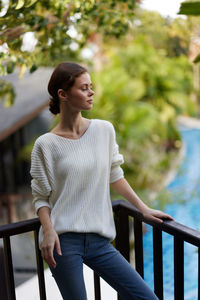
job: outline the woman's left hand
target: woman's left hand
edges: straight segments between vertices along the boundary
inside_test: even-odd
[[[152,209],[148,207],[146,208],[141,212],[146,219],[157,222],[158,223],[162,223],[163,221],[163,219],[174,220],[171,216],[159,210]]]

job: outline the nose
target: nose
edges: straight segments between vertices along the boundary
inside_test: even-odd
[[[90,91],[90,95],[94,95],[95,92],[91,89],[90,89],[89,93]]]

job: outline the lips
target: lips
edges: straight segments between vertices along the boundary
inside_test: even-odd
[[[92,104],[93,103],[93,99],[91,99],[87,101],[88,103]]]

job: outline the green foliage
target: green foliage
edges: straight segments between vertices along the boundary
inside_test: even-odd
[[[1,97],[3,101],[5,106],[8,107],[12,105],[14,101],[15,97],[15,93],[14,89],[11,84],[10,82],[6,81],[0,80],[0,99]]]
[[[176,127],[176,118],[179,113],[188,113],[188,107],[190,107],[190,112],[195,113],[195,108],[189,97],[192,86],[192,69],[190,64],[184,56],[170,58],[162,51],[157,51],[144,39],[140,38],[126,45],[126,49],[118,48],[114,46],[107,47],[107,51],[105,55],[106,62],[104,68],[99,72],[92,73],[92,79],[95,84],[95,103],[92,111],[84,114],[90,117],[110,120],[114,125],[118,134],[117,138],[121,151],[125,157],[125,161],[124,168],[127,179],[137,191],[144,189],[151,190],[159,188],[160,183],[160,179],[171,166],[170,162],[172,158],[179,149],[181,145],[181,139]]]
[[[185,2],[181,3],[180,12],[179,10],[178,14],[193,15],[200,15],[200,2],[198,1],[199,2],[195,1],[191,1],[193,2]]]
[[[188,18],[186,19],[180,18],[176,18],[169,22],[167,29],[168,35],[168,37],[166,43],[166,47],[168,55],[169,56],[171,57],[176,56],[185,55],[187,56],[189,52],[189,48],[191,40],[192,32],[192,28],[190,20]]]
[[[95,34],[99,32],[102,36],[118,38],[126,33],[128,29],[134,13],[135,1],[129,0],[124,1],[120,0],[106,0],[102,1],[86,0],[82,1],[78,0],[73,1],[67,0],[19,0],[17,1],[8,1],[8,5],[7,10],[4,6],[5,11],[2,10],[0,20],[0,45],[4,49],[0,53],[0,75],[6,75],[14,71],[15,67],[20,68],[20,78],[27,68],[32,73],[41,65],[54,65],[64,60],[76,60],[82,48],[86,46],[88,42],[92,42]],[[24,40],[27,33],[32,34],[32,40],[35,39],[35,44],[31,49],[24,48]]]
[[[193,62],[196,63],[200,62],[200,53],[194,60]]]
[[[192,28],[193,30],[193,35],[197,37],[199,36],[199,22],[195,20],[195,27],[193,22],[191,16],[195,16],[195,17],[200,15],[200,3],[199,1],[191,0],[187,0],[189,1],[182,2],[178,14],[182,14],[186,15],[190,17],[189,19],[191,22],[193,26]],[[200,55],[199,53],[193,61],[195,63],[199,63],[200,59]]]
[[[161,49],[166,52],[167,56],[171,57],[183,55],[187,55],[189,50],[190,41],[192,34],[192,25],[189,19],[178,18],[172,19],[170,17],[166,18],[162,17],[158,12],[153,12],[140,9],[137,9],[135,14],[134,21],[134,25],[132,29],[133,37],[136,38],[139,36],[146,36],[147,40],[150,45],[154,46],[155,49]]]
[[[70,47],[72,42],[76,43],[78,48],[82,48],[92,38],[93,34],[99,32],[106,36],[112,36],[119,37],[127,32],[130,20],[133,16],[133,10],[135,6],[135,1],[115,1],[111,0],[103,1],[95,1],[91,0],[83,1],[55,0],[57,1],[47,0],[39,0],[41,1],[31,0],[27,1],[21,0],[16,1],[9,1],[9,5],[7,11],[0,19],[0,45],[7,45],[7,52],[1,54],[0,60],[4,66],[5,61],[11,61],[21,67],[22,64],[33,71],[33,65],[37,65],[38,56],[40,56],[39,62],[41,63],[43,58],[47,56],[53,60],[69,52],[68,57],[72,51]],[[31,56],[29,51],[22,51],[23,37],[26,32],[32,32],[37,42]],[[70,33],[70,29],[77,34]]]
[[[132,29],[133,34],[134,38],[136,38],[141,35],[146,36],[147,40],[148,38],[148,43],[152,45],[157,49],[167,49],[168,29],[170,23],[167,19],[163,18],[158,12],[152,11],[148,11],[141,9],[137,9],[135,14],[134,21],[134,25]]]

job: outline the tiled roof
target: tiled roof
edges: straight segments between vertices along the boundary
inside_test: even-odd
[[[53,70],[49,68],[39,68],[38,70],[31,74],[27,71],[21,79],[18,78],[18,73],[16,72],[7,76],[0,78],[10,81],[13,85],[15,89],[16,95],[15,102],[13,106],[8,108],[4,107],[2,102],[0,100],[0,140],[4,139],[7,136],[25,124],[36,116],[48,103],[49,96],[47,91],[47,87],[48,81]]]

